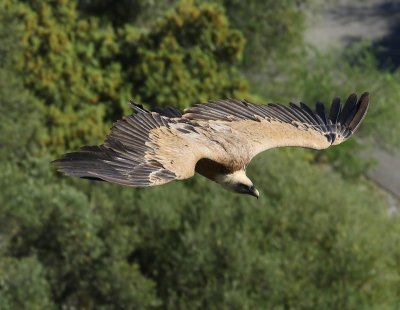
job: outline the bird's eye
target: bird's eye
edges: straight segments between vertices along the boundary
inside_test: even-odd
[[[249,186],[242,183],[238,183],[237,186],[236,185],[238,191],[243,192],[247,192],[249,190]]]

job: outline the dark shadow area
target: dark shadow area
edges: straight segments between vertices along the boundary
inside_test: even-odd
[[[333,16],[338,22],[355,21],[363,21],[367,18],[372,20],[377,19],[393,19],[398,16],[400,8],[400,2],[393,0],[388,0],[386,1],[382,1],[379,3],[372,3],[376,1],[370,1],[362,6],[353,4],[354,5],[345,5],[338,7],[340,8],[335,7],[329,10],[329,14]]]
[[[369,38],[373,40],[372,48],[375,52],[378,62],[379,67],[392,70],[396,69],[400,64],[400,1],[390,0],[383,1],[371,0],[363,3],[358,3],[346,4],[334,7],[328,11],[332,19],[336,21],[339,26],[349,26],[349,33],[341,39],[347,47],[357,42]],[[359,24],[357,34],[351,32],[355,23]],[[376,34],[384,27],[386,35],[382,37]]]
[[[378,10],[385,13],[387,17],[385,18],[389,18],[389,30],[386,36],[381,39],[374,42],[373,45],[378,62],[379,67],[392,70],[397,69],[400,65],[400,3],[396,1],[396,2],[385,3],[379,6]]]
[[[78,3],[78,9],[88,15],[95,16],[111,21],[114,25],[119,26],[123,25],[124,23],[131,22],[135,21],[143,10],[143,5],[140,1],[122,0],[118,1],[102,0],[79,0]]]
[[[398,68],[400,65],[400,20],[393,26],[389,34],[380,40],[373,43],[373,45],[378,62],[380,68],[384,68],[393,70]]]

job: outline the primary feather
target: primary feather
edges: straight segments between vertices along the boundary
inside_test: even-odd
[[[131,101],[131,105],[137,113],[117,121],[101,146],[85,146],[78,151],[66,154],[53,162],[65,174],[89,179],[102,180],[134,187],[145,187],[163,184],[172,180],[190,178],[196,172],[237,192],[243,192],[243,186],[254,187],[249,179],[243,181],[243,175],[235,172],[244,170],[253,157],[263,151],[274,147],[293,146],[321,149],[341,143],[347,139],[356,131],[366,114],[369,103],[368,93],[363,93],[358,100],[356,94],[351,94],[342,108],[339,98],[333,99],[329,114],[326,115],[325,106],[318,101],[314,112],[304,103],[297,105],[292,103],[288,106],[277,104],[258,105],[239,100],[215,100],[186,109],[182,115],[176,108],[158,108],[154,113]],[[236,189],[234,176],[240,175],[242,179]],[[230,184],[224,184],[222,180],[229,180]],[[257,191],[253,189],[252,195]]]

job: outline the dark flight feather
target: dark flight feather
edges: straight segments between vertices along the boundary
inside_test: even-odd
[[[357,104],[357,97],[354,93],[349,96],[344,105],[343,109],[340,114],[338,119],[338,123],[344,125],[351,119],[354,114]]]
[[[341,111],[340,97],[335,97],[332,102],[330,111],[329,118],[333,124],[336,124],[338,120],[338,117]]]

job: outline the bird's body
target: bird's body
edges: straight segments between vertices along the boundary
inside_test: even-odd
[[[317,103],[315,113],[304,104],[287,106],[271,104],[259,105],[237,100],[217,100],[189,108],[182,114],[174,108],[162,108],[152,113],[135,104],[131,105],[138,113],[127,117],[114,124],[110,134],[106,138],[104,144],[99,146],[87,146],[76,152],[68,153],[54,162],[60,171],[72,176],[102,180],[134,187],[144,187],[164,184],[172,180],[183,180],[191,177],[197,172],[207,178],[220,184],[225,188],[236,192],[250,194],[258,197],[258,192],[245,173],[246,167],[254,156],[263,151],[274,147],[293,146],[321,149],[343,142],[358,128],[368,108],[368,94],[364,93],[357,102],[356,94],[350,95],[342,109],[339,98],[334,99],[328,117],[323,104]]]

